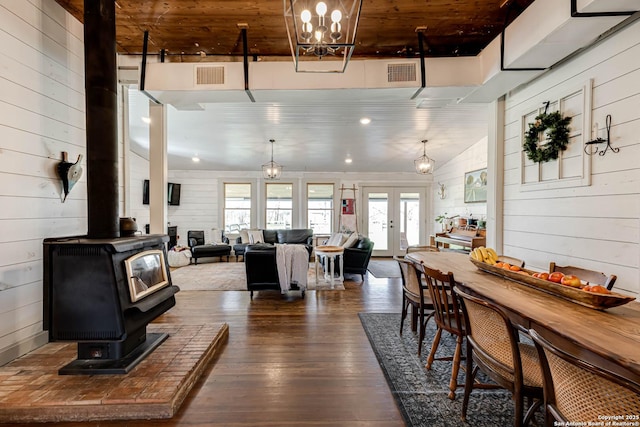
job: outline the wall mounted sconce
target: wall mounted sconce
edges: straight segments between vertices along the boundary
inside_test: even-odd
[[[438,182],[438,184],[439,188],[437,193],[441,200],[446,198],[446,189],[445,184]]]
[[[586,142],[584,150],[587,155],[592,155],[597,154],[603,157],[610,148],[613,153],[618,153],[620,149],[612,147],[610,143],[611,115],[606,115],[606,139],[598,137],[596,139]],[[601,144],[606,143],[606,147],[602,150],[598,147],[594,145]],[[595,151],[589,147],[595,146]],[[597,136],[597,124],[596,126],[596,136]]]
[[[78,154],[78,160],[74,163],[68,162],[68,152],[62,152],[62,161],[57,166],[57,172],[61,180],[62,180],[64,196],[62,201],[65,202],[68,194],[76,183],[78,182],[82,175],[83,170],[80,164],[83,156]]]

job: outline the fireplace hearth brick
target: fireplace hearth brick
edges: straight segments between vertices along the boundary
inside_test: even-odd
[[[0,423],[81,421],[171,418],[178,410],[187,395],[210,361],[221,351],[228,338],[228,324],[191,325],[148,324],[148,332],[169,333],[169,338],[128,374],[83,376],[58,375],[58,369],[77,357],[75,343],[50,343],[0,368]]]

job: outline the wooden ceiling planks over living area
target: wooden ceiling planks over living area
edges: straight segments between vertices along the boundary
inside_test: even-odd
[[[243,55],[240,23],[248,24],[248,46],[250,55],[275,60],[282,58],[289,60],[291,54],[284,21],[282,0],[243,1],[239,0],[220,1],[216,0],[116,0],[118,53],[127,54],[142,54],[144,31],[149,31],[149,53],[154,54],[165,48],[168,61],[219,61]],[[424,26],[425,55],[430,57],[475,56],[504,29],[505,20],[512,21],[534,0],[495,0],[487,1],[465,0],[433,0],[418,2],[411,0],[398,0],[384,1],[364,0],[360,20],[353,57],[359,59],[416,57],[419,53],[416,28]],[[82,23],[84,0],[55,0]]]

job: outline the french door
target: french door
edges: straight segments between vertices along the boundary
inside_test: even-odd
[[[426,191],[424,187],[363,187],[363,227],[366,234],[374,243],[373,256],[401,256],[405,254],[406,245],[424,244],[426,209]]]

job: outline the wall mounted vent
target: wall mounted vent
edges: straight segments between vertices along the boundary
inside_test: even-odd
[[[416,63],[402,63],[400,64],[388,64],[387,69],[387,82],[391,83],[394,82],[412,82],[416,81]]]
[[[196,76],[196,85],[223,85],[225,82],[225,66],[195,66]]]

